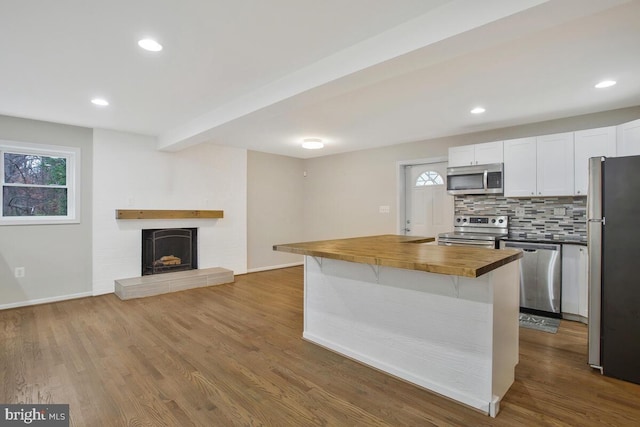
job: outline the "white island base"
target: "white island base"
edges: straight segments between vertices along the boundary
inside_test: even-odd
[[[500,401],[514,381],[514,372],[518,359],[519,262],[511,262],[477,278],[471,278],[350,262],[305,255],[304,339],[494,416],[498,413]]]

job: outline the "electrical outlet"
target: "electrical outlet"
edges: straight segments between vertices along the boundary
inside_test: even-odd
[[[16,267],[14,271],[14,274],[16,278],[20,278],[25,277],[25,267]]]
[[[525,211],[524,207],[516,207],[515,210],[515,215],[519,217],[523,217],[525,215]]]
[[[554,215],[559,216],[565,216],[566,214],[566,208],[562,207],[557,207],[559,208],[554,208]]]

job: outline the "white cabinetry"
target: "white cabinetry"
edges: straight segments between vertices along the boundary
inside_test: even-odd
[[[509,140],[504,142],[504,174],[505,196],[511,197],[553,196],[574,195],[574,170],[573,133],[558,134]]]
[[[588,316],[588,251],[586,246],[578,245],[564,244],[562,251],[562,312],[565,317],[572,320],[578,320],[586,323]]]
[[[449,155],[448,162],[450,167],[457,166],[478,165],[482,164],[501,163],[503,162],[503,142],[500,141],[485,143],[453,147],[449,148]]]
[[[448,151],[448,167],[472,165],[475,164],[475,149],[474,145],[469,145],[463,146],[450,147]]]
[[[477,144],[475,146],[475,158],[476,164],[482,164],[503,163],[503,141],[495,141],[497,142],[492,142]]]
[[[574,164],[575,170],[574,195],[587,195],[588,187],[588,159],[592,157],[604,156],[607,157],[612,157],[616,156],[616,126],[605,127],[574,132]]]
[[[640,155],[640,119],[617,126],[617,156],[625,156]]]
[[[504,144],[504,194],[508,197],[521,197],[534,196],[536,193],[536,137],[529,137],[505,141]]]
[[[537,137],[537,191],[536,195],[541,196],[562,196],[574,194],[574,132],[570,132]]]

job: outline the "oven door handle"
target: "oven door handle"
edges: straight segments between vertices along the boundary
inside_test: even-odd
[[[489,241],[467,240],[458,239],[456,240],[440,240],[438,244],[449,246],[458,246],[462,245],[471,246],[493,247],[493,243]]]

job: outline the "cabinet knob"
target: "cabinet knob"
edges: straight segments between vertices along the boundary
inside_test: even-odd
[[[577,194],[580,194],[581,193],[579,189],[577,192]]]
[[[537,194],[541,195],[543,193],[540,192]]]

